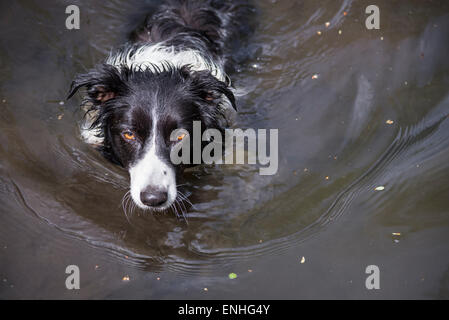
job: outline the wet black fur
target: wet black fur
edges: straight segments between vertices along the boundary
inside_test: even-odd
[[[230,43],[235,37],[240,36],[246,32],[247,22],[248,17],[253,8],[246,0],[236,0],[232,1],[228,0],[172,0],[161,6],[159,10],[154,14],[147,16],[145,22],[133,32],[130,37],[133,43],[137,43],[160,42],[165,41],[176,48],[186,48],[193,49],[203,52],[207,52],[216,58],[227,58],[231,51]]]

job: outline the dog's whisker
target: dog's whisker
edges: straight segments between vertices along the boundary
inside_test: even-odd
[[[174,205],[174,204],[173,202],[170,206],[170,210],[171,209],[173,213],[175,213],[176,216],[177,214],[176,209]]]
[[[194,207],[190,200],[185,196],[183,195],[181,198],[185,201],[191,206]]]
[[[185,207],[182,203],[181,201],[180,203],[180,208],[182,204],[183,208],[184,206],[184,211],[182,208],[181,211],[181,215],[183,219],[186,223],[188,226],[188,223],[186,215],[186,211]]]
[[[187,209],[184,203],[184,202],[183,198],[180,198],[180,203],[183,207],[184,208],[184,212],[187,213]]]
[[[173,201],[173,207],[175,211],[176,217],[179,219],[180,216],[176,205],[177,204],[176,201],[176,199],[174,203]]]
[[[124,204],[126,200],[129,193],[129,192],[130,191],[126,192],[122,198],[122,199],[121,203],[123,208],[124,208]]]
[[[175,204],[176,202],[179,206],[181,213],[182,218],[185,220],[186,224],[188,224],[187,217],[186,218],[187,210],[183,202],[182,203],[182,198],[178,197],[175,200]]]
[[[129,191],[127,192],[126,192],[122,199],[122,206],[125,216],[125,217],[130,224],[131,224],[130,219],[128,215],[128,205],[130,197],[130,191]]]
[[[131,200],[131,211],[130,209],[131,213],[130,211],[131,216],[134,214],[135,210],[137,207],[135,203],[133,203],[135,202]]]
[[[178,193],[181,199],[185,201],[193,208],[194,208],[194,206],[188,198],[187,196],[182,193],[183,192],[178,191]]]

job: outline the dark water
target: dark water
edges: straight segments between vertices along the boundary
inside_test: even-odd
[[[199,167],[185,174],[186,190],[195,206],[188,212],[188,226],[171,215],[136,215],[128,224],[120,205],[128,186],[127,172],[108,163],[94,150],[80,141],[77,122],[82,118],[78,108],[80,98],[62,104],[73,76],[102,60],[113,46],[120,45],[154,2],[124,1],[19,1],[3,1],[0,6],[0,198],[0,298],[390,298],[449,298],[449,3],[445,1],[376,1],[381,13],[381,30],[366,30],[365,23],[367,1],[257,1],[257,28],[240,52],[233,82],[249,93],[239,99],[240,110],[238,127],[279,128],[279,170],[277,176],[260,176],[253,166]],[[65,28],[65,6],[76,3],[81,9],[81,30],[70,31]],[[71,292],[65,288],[65,268],[72,263],[81,269],[81,290]],[[365,267],[376,264],[380,270],[380,290],[365,289]],[[227,279],[230,272],[237,273],[238,279]],[[383,185],[384,191],[373,190]]]

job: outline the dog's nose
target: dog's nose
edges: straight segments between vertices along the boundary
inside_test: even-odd
[[[165,203],[166,202],[168,198],[168,194],[166,190],[151,188],[146,188],[146,189],[140,193],[140,197],[141,201],[144,205],[154,207],[159,206]]]

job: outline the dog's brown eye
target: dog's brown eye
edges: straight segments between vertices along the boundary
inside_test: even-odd
[[[129,131],[126,131],[122,134],[125,139],[129,141],[135,140],[135,136],[133,132]]]
[[[179,141],[183,140],[183,138],[187,135],[183,133],[177,136],[177,140]]]

